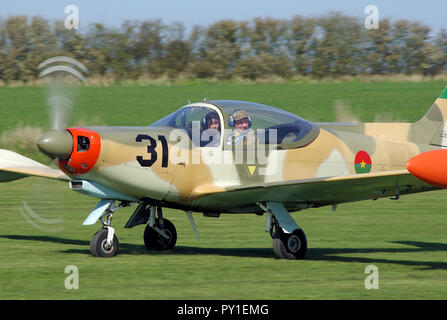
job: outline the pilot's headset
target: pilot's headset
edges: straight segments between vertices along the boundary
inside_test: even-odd
[[[251,128],[252,124],[251,118],[250,117],[248,113],[244,110],[240,109],[236,109],[229,118],[228,120],[228,124],[230,127],[234,127],[235,125],[235,121],[242,119],[246,117],[248,118],[249,122],[249,128]]]
[[[208,121],[211,119],[217,119],[219,122],[220,124],[220,119],[216,111],[210,111],[212,112],[208,112],[202,119],[200,123],[201,125],[201,129],[204,130],[208,129]]]

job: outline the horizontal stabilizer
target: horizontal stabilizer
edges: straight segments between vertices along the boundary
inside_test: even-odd
[[[9,150],[0,149],[0,182],[5,182],[20,179],[29,176],[35,176],[66,181],[72,180],[59,169],[53,169],[45,165],[31,159]]]

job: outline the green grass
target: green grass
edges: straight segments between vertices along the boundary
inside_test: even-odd
[[[334,121],[334,102],[341,100],[351,107],[353,113],[359,116],[361,121],[372,121],[376,117],[387,117],[402,121],[416,121],[421,117],[442,91],[445,85],[442,81],[416,83],[407,82],[347,83],[292,84],[251,84],[247,85],[227,84],[223,85],[211,84],[172,86],[122,87],[78,87],[73,90],[71,97],[74,104],[72,116],[69,124],[84,123],[98,125],[124,125],[135,126],[148,125],[191,101],[200,101],[204,98],[219,99],[245,100],[262,103],[287,110],[312,121]],[[15,128],[18,123],[31,126],[48,127],[49,119],[46,101],[50,94],[49,89],[38,87],[0,87],[0,131]]]
[[[177,249],[166,252],[148,252],[144,247],[142,237],[144,226],[127,229],[122,228],[135,207],[119,209],[114,216],[113,224],[120,242],[121,253],[113,259],[92,258],[89,248],[90,239],[100,226],[81,226],[82,222],[98,201],[69,190],[67,184],[36,178],[28,178],[0,185],[0,299],[444,299],[447,295],[447,240],[446,191],[439,191],[402,197],[397,201],[384,199],[339,205],[335,213],[330,208],[308,209],[292,215],[306,233],[309,249],[305,260],[291,261],[274,259],[271,237],[264,231],[265,217],[250,215],[223,215],[217,219],[193,214],[202,240],[197,239],[184,213],[177,210],[165,210],[165,216],[175,224],[178,234]],[[200,100],[204,97],[249,100],[284,108],[312,121],[331,121],[334,116],[333,106],[336,99],[346,101],[362,121],[370,121],[383,112],[406,121],[415,121],[422,116],[445,86],[440,82],[418,83],[365,83],[302,85],[222,85],[79,88],[72,123],[77,121],[105,125],[145,125],[191,101]],[[0,88],[0,132],[13,128],[19,123],[43,127],[47,124],[46,111],[42,104],[45,97],[44,88]],[[379,290],[366,290],[364,284],[367,275],[363,272],[369,264],[379,267]],[[63,272],[69,264],[79,268],[79,290],[67,290],[64,285],[67,275]],[[23,214],[24,202],[42,219],[29,223]],[[58,223],[48,224],[52,219]]]
[[[334,212],[329,208],[309,209],[293,215],[306,232],[309,248],[306,259],[299,261],[278,260],[274,258],[271,239],[264,229],[265,218],[251,215],[224,215],[217,219],[194,215],[201,238],[199,242],[185,216],[181,211],[165,210],[165,214],[176,226],[179,237],[176,249],[168,252],[148,252],[144,247],[142,239],[143,225],[128,230],[123,228],[133,208],[120,209],[115,215],[113,223],[120,241],[121,254],[111,259],[93,258],[89,250],[89,240],[99,226],[81,226],[82,221],[95,204],[95,200],[70,191],[65,184],[33,178],[1,185],[0,208],[2,220],[0,227],[0,299],[444,299],[447,294],[445,279],[447,275],[447,245],[445,207],[447,203],[446,192],[442,191],[403,197],[398,201],[384,200],[359,202],[342,205]],[[29,224],[20,212],[25,200],[36,214],[47,219],[59,219],[60,223],[51,226],[34,220],[38,226],[49,230],[39,230]],[[364,286],[366,275],[364,271],[369,264],[379,267],[379,290],[366,290]],[[64,284],[67,275],[63,272],[68,264],[79,268],[79,290],[66,290]],[[50,191],[38,197],[38,187]]]

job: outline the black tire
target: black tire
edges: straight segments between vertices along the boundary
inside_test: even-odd
[[[148,250],[169,250],[174,248],[177,240],[177,234],[175,226],[167,219],[163,219],[163,231],[170,237],[167,240],[151,227],[147,225],[144,232],[144,244]],[[157,227],[161,229],[157,219]]]
[[[274,237],[273,240],[273,250],[278,259],[286,259],[282,252],[281,247],[283,245],[282,240],[278,237]]]
[[[119,251],[119,242],[115,234],[114,235],[111,248],[107,246],[107,241],[108,229],[104,228],[95,233],[92,238],[90,242],[90,247],[92,255],[96,257],[102,257],[106,258],[115,256]]]
[[[273,241],[273,250],[277,257],[281,259],[288,259],[290,260],[303,259],[307,251],[307,241],[306,237],[304,233],[301,229],[296,229],[293,233],[289,234],[279,232],[274,236]]]

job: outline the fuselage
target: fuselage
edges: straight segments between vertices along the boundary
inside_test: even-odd
[[[236,190],[265,185],[286,183],[292,181],[361,174],[405,169],[408,159],[420,153],[437,147],[409,142],[402,133],[410,124],[364,124],[360,125],[320,124],[315,132],[315,136],[300,144],[259,144],[257,136],[251,143],[246,143],[236,147],[225,143],[225,136],[219,136],[220,142],[212,146],[202,146],[194,143],[194,138],[189,132],[168,126],[130,127],[94,127],[86,128],[100,135],[100,151],[95,164],[88,172],[74,175],[66,171],[73,179],[94,181],[130,197],[142,200],[158,201],[166,206],[181,208],[186,210],[232,212],[248,210],[253,203],[253,197],[239,196]],[[222,194],[231,191],[233,196],[231,201],[223,200]],[[220,123],[226,123],[223,115]],[[204,108],[205,102],[199,105]],[[297,203],[304,199],[296,199]]]

